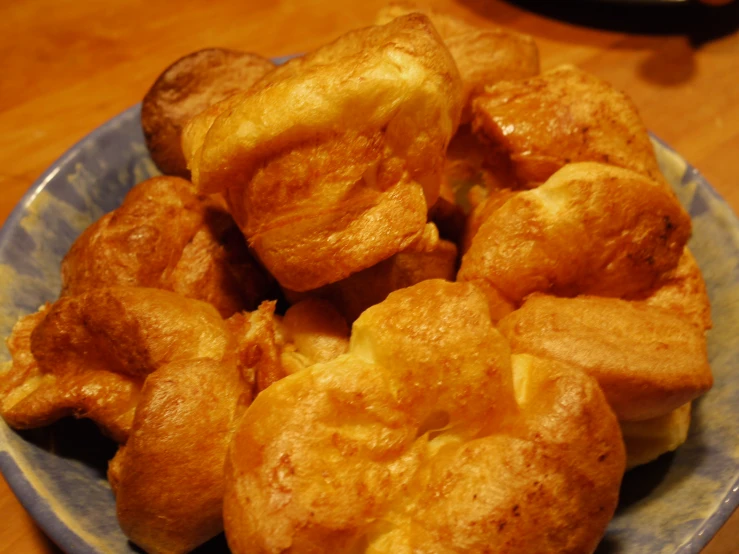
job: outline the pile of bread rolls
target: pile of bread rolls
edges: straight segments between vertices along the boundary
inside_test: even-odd
[[[478,28],[443,14],[393,4],[378,15],[377,25],[357,30],[278,67],[254,54],[215,49],[192,53],[166,69],[143,99],[142,123],[151,156],[165,175],[135,185],[120,207],[83,231],[63,261],[61,298],[18,321],[8,342],[13,361],[0,372],[0,414],[15,428],[41,427],[67,415],[89,418],[121,446],[108,467],[121,527],[133,542],[150,553],[185,553],[224,530],[235,553],[468,553],[593,552],[615,510],[623,471],[678,447],[686,439],[692,401],[712,386],[704,336],[711,323],[705,284],[687,245],[691,222],[660,172],[648,135],[630,99],[594,76],[567,65],[540,75],[537,48],[531,38],[499,29]]]

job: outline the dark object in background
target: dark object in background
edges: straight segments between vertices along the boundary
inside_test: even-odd
[[[689,36],[692,45],[697,46],[733,33],[739,28],[739,1],[722,6],[709,6],[694,0],[600,0],[560,1],[554,2],[547,0],[508,0],[524,9],[557,19],[584,26],[636,34],[679,35]],[[462,0],[474,8],[477,0]]]

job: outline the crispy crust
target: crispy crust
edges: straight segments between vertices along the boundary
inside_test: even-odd
[[[662,275],[653,288],[631,298],[645,301],[647,305],[658,307],[664,309],[689,321],[702,330],[709,330],[712,326],[710,302],[701,270],[689,249],[686,246],[677,266],[673,270]]]
[[[147,378],[143,387],[134,419],[131,437],[119,450],[109,465],[109,478],[116,494],[118,520],[123,530],[132,541],[152,554],[172,554],[189,552],[222,530],[222,507],[224,483],[223,465],[235,422],[251,399],[251,383],[246,382],[233,359],[218,361],[206,358],[168,363]]]
[[[128,439],[140,390],[147,375],[167,362],[196,357],[222,358],[228,339],[223,321],[211,305],[168,292],[154,289],[120,287],[94,290],[79,296],[66,297],[32,315],[21,319],[14,329],[9,342],[14,362],[3,379],[2,414],[8,423],[18,428],[40,427],[69,415],[91,419],[110,437],[121,443]]]
[[[472,120],[472,100],[483,91],[484,87],[502,81],[509,81],[531,77],[539,73],[539,56],[538,49],[532,37],[500,28],[475,26],[451,15],[417,7],[412,3],[396,2],[380,10],[375,23],[385,24],[396,18],[412,13],[422,13],[429,18],[452,55],[462,78],[464,90],[464,104],[462,123],[466,123]]]

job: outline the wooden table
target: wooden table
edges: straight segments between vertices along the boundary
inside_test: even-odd
[[[0,223],[4,221],[20,197],[45,168],[83,135],[139,100],[162,69],[183,54],[208,46],[231,47],[273,56],[309,50],[355,27],[370,24],[383,0],[352,2],[345,0],[228,0],[214,3],[207,0],[110,0],[104,3],[63,0],[28,0],[0,4],[0,185]],[[648,127],[694,163],[735,209],[739,211],[739,39],[736,29],[738,2],[730,7],[699,10],[685,6],[625,13],[622,8],[589,8],[590,2],[563,7],[561,2],[527,2],[517,5],[495,0],[442,0],[434,5],[478,23],[504,25],[535,36],[545,69],[568,61],[603,77],[633,97]],[[41,533],[0,477],[0,554],[59,552]],[[739,547],[739,516],[738,512],[705,550],[706,554],[736,553]]]

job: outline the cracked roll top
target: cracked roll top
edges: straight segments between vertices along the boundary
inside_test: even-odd
[[[456,65],[427,17],[414,13],[386,24],[350,32],[328,45],[276,68],[250,89],[208,109],[190,121],[183,134],[183,149],[195,183],[203,192],[223,192],[232,214],[260,260],[284,287],[297,291],[309,290],[339,280],[379,262],[408,247],[424,230],[428,210],[438,197],[446,147],[459,122],[463,99],[462,86]]]
[[[691,232],[690,218],[671,193],[661,184],[632,171],[598,163],[584,162],[570,164],[559,170],[538,188],[512,195],[482,223],[462,261],[458,279],[477,283],[488,295],[493,316],[497,320],[518,307],[526,296],[534,292],[546,292],[561,296],[588,294],[611,297],[623,297],[640,293],[652,288],[663,274],[676,268]]]
[[[224,520],[229,545],[235,553],[324,552],[371,553],[450,552],[589,552],[594,549],[615,509],[625,456],[618,424],[595,381],[575,368],[526,355],[511,356],[506,340],[492,325],[484,296],[473,285],[432,280],[393,293],[382,303],[367,310],[354,324],[349,353],[285,378],[260,394],[241,420],[228,452]]]

